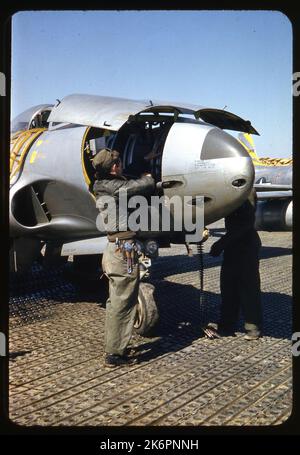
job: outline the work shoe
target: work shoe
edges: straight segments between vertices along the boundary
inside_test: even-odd
[[[249,329],[251,330],[246,330],[246,334],[244,338],[249,341],[256,340],[261,337],[261,333],[259,329]]]
[[[111,368],[114,368],[120,366],[131,366],[137,364],[137,359],[131,358],[130,359],[126,356],[117,355],[111,354],[106,354],[104,361],[104,366]]]
[[[202,329],[206,337],[210,339],[225,337],[231,336],[235,336],[235,333],[233,328],[226,327],[219,325],[215,323],[209,323],[206,327],[202,327]]]
[[[218,329],[217,324],[211,323],[210,323],[205,326],[201,327],[203,332],[204,332],[205,337],[209,338],[210,339],[220,338],[220,336],[218,332]]]

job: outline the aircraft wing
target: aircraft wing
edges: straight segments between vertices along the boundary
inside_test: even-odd
[[[257,196],[259,200],[273,199],[286,198],[290,198],[293,196],[292,185],[288,185],[272,184],[265,183],[261,184],[260,183],[258,184],[254,184],[254,187],[257,193]]]
[[[257,192],[257,196],[259,200],[275,199],[290,198],[293,196],[292,191],[272,191],[268,192]]]
[[[65,243],[62,245],[61,256],[77,255],[98,254],[102,254],[108,242],[107,238],[108,237],[104,234],[94,238],[87,239]]]
[[[258,184],[254,184],[254,188],[255,188],[257,192],[261,192],[278,191],[287,191],[292,190],[292,185],[281,184],[261,183],[256,183]]]

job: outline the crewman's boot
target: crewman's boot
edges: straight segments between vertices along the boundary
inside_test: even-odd
[[[105,367],[114,368],[120,366],[131,366],[137,364],[138,362],[136,358],[128,358],[127,356],[123,356],[114,354],[106,354],[105,357],[104,361],[104,365]]]
[[[249,341],[256,340],[261,337],[261,332],[258,326],[254,324],[247,323],[246,322],[245,327],[246,334],[244,338]]]

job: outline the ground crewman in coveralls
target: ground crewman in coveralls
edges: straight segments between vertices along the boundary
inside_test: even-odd
[[[102,263],[103,270],[109,278],[109,297],[106,304],[105,343],[105,366],[110,367],[133,364],[135,359],[127,357],[126,352],[132,333],[136,314],[139,285],[139,268],[134,241],[136,233],[128,229],[120,231],[118,210],[119,206],[120,192],[126,190],[128,199],[132,196],[138,195],[147,196],[154,192],[155,182],[151,175],[147,174],[136,180],[132,179],[128,180],[123,176],[122,162],[117,151],[103,148],[94,158],[92,163],[96,171],[96,180],[93,189],[100,213],[111,221],[105,227],[109,241],[104,253]],[[113,197],[117,208],[116,213],[107,213],[107,207],[103,202],[108,196]]]
[[[261,336],[262,313],[259,267],[259,251],[261,246],[261,242],[259,236],[254,227],[255,221],[256,197],[255,189],[251,193],[246,201],[237,209],[225,218],[225,222],[226,234],[213,244],[210,251],[211,256],[219,256],[223,250],[224,254],[221,270],[221,315],[219,324],[217,334],[222,335],[230,334],[234,331],[241,309],[245,320],[244,325],[246,333],[245,340],[255,340]]]

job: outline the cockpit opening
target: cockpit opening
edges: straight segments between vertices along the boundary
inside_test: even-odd
[[[47,109],[39,111],[39,112],[35,114],[33,118],[32,118],[28,129],[37,128],[48,128],[48,118],[51,112],[51,108],[47,108]]]
[[[92,160],[97,152],[102,148],[107,147],[115,149],[120,153],[123,164],[123,172],[126,177],[131,178],[139,178],[143,172],[147,172],[151,173],[157,183],[161,178],[161,174],[162,156],[164,144],[169,131],[173,123],[173,119],[166,116],[162,119],[154,115],[135,117],[134,121],[129,120],[126,124],[122,126],[118,132],[92,127],[88,129],[84,140],[83,149],[83,164],[85,176],[91,191],[95,177],[94,178],[95,171],[92,165]]]

